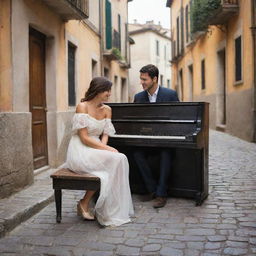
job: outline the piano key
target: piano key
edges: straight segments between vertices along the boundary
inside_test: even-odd
[[[122,123],[126,122],[133,123],[173,123],[190,124],[194,124],[198,121],[196,120],[159,120],[161,119],[156,120],[148,119],[150,120],[144,119],[139,119],[135,120],[134,118],[134,120],[130,119],[115,119],[111,121],[114,123]]]
[[[147,139],[161,139],[166,140],[164,139],[175,140],[184,140],[187,138],[184,136],[157,136],[141,135],[132,135],[120,134],[116,134],[111,136],[113,138],[130,138]]]

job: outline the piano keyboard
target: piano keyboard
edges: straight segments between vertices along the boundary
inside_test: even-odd
[[[111,136],[113,138],[131,138],[148,139],[160,139],[167,140],[165,139],[174,140],[184,140],[187,138],[184,136],[157,136],[141,135],[132,135],[120,134],[116,134]]]

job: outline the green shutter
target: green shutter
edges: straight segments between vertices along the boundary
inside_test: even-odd
[[[105,0],[105,8],[106,16],[105,14],[106,20],[106,49],[111,49],[112,47],[112,25],[111,8],[111,2],[110,4],[109,0]]]

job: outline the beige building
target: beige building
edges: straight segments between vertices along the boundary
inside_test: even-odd
[[[67,146],[70,138],[71,120],[76,105],[83,96],[92,77],[104,75],[115,81],[113,92],[112,101],[128,101],[128,93],[129,46],[127,24],[127,1],[111,0],[18,0],[0,0],[0,7],[0,135],[0,197],[4,197],[32,182],[35,174],[50,167],[58,167],[65,159]]]
[[[149,21],[144,24],[140,24],[135,21],[134,20],[134,24],[129,24],[129,33],[130,37],[134,40],[134,44],[131,45],[131,68],[129,74],[130,81],[129,94],[129,100],[133,102],[134,95],[143,89],[140,84],[139,74],[139,70],[145,65],[149,64],[153,64],[158,67],[159,71],[159,84],[165,87],[171,88],[171,65],[170,61],[171,55],[171,48],[170,31],[164,28],[159,24],[157,25],[152,22],[154,21]]]
[[[170,8],[171,16],[172,50],[172,82],[175,86],[179,94],[180,99],[184,101],[203,101],[210,102],[210,128],[217,129],[226,132],[249,141],[256,141],[256,53],[256,13],[256,0],[231,0],[211,1],[211,7],[206,1],[198,0],[168,0],[166,5]]]

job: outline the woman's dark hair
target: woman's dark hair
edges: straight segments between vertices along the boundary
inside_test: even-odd
[[[150,64],[147,65],[142,67],[140,70],[141,73],[148,73],[148,74],[151,78],[152,80],[154,77],[158,77],[157,78],[158,81],[159,72],[158,68],[154,65]]]
[[[88,89],[85,94],[84,98],[81,99],[81,102],[92,100],[95,97],[100,93],[104,92],[105,91],[109,91],[111,90],[112,82],[106,78],[104,77],[96,77],[91,80],[90,85]]]

